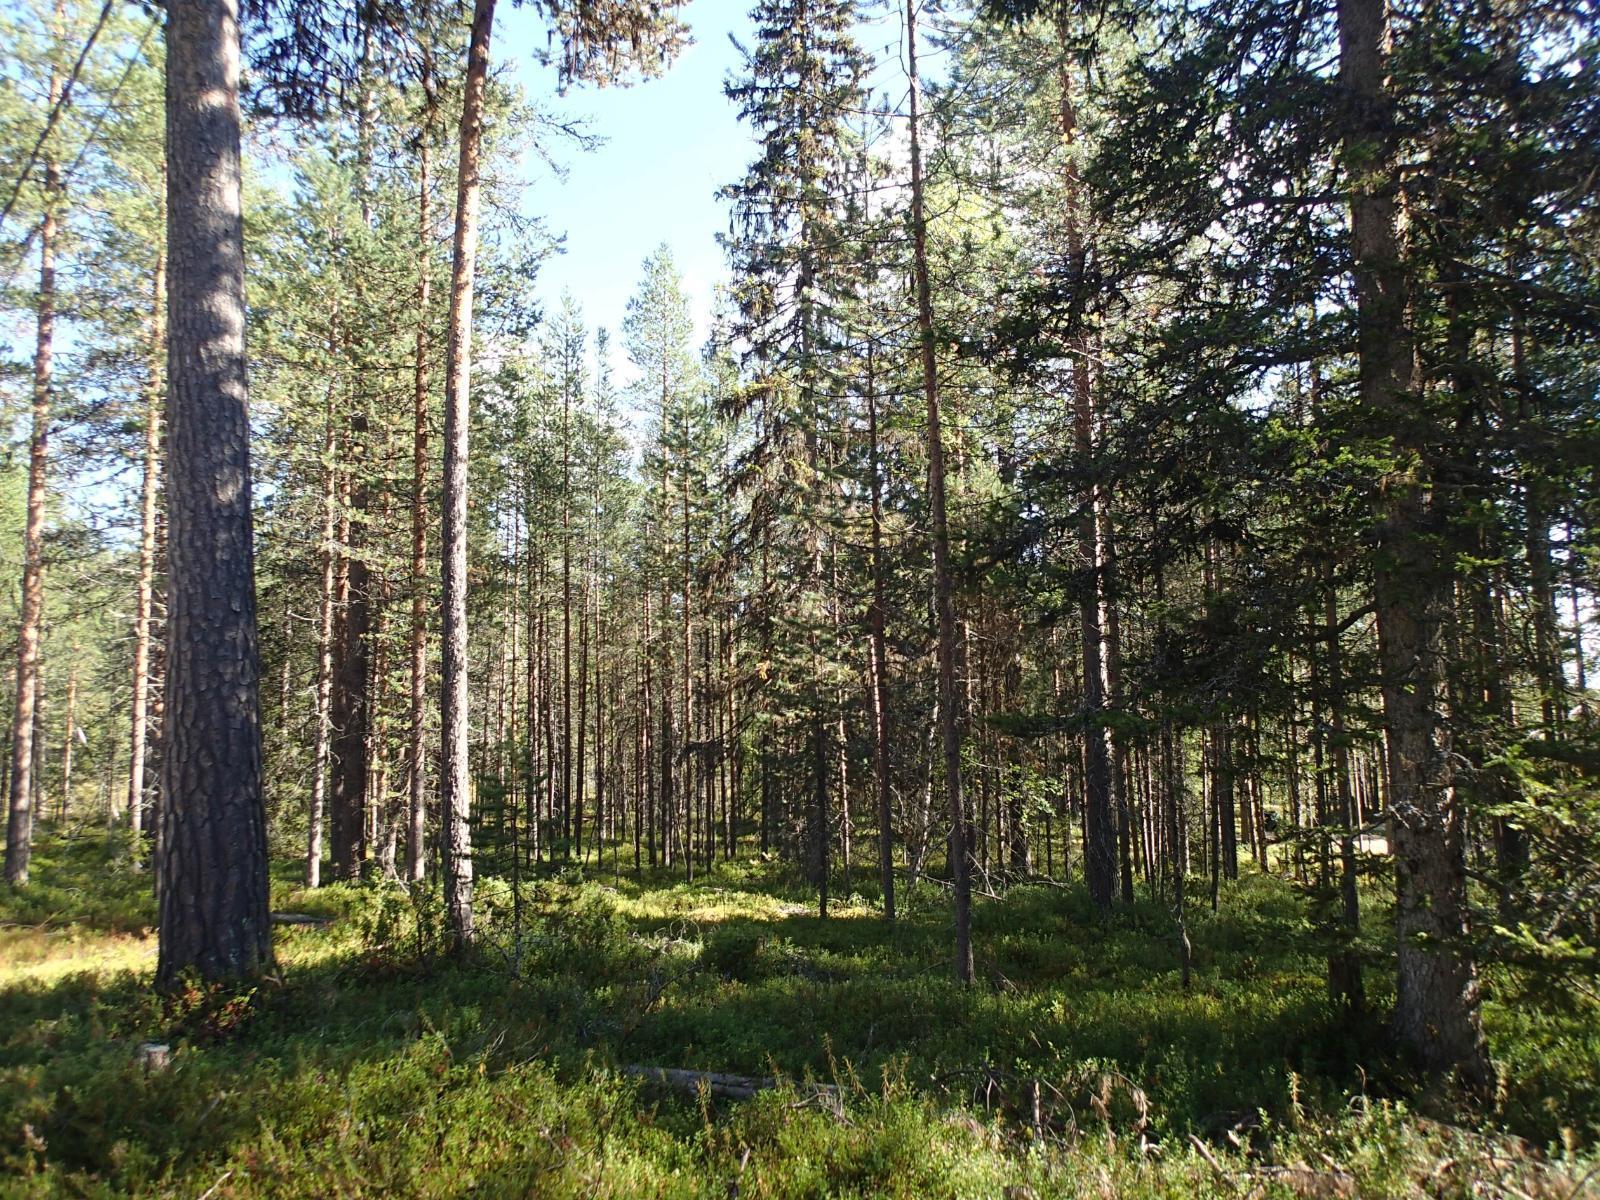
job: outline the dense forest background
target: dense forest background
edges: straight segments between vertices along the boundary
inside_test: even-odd
[[[1292,946],[1323,1037],[1368,1039],[1488,1121],[1576,1154],[1600,1121],[1595,972],[1600,936],[1600,729],[1594,696],[1600,128],[1596,9],[1584,0],[1103,3],[884,8],[845,0],[761,0],[727,96],[755,137],[757,157],[725,186],[727,274],[703,345],[670,238],[646,261],[620,328],[591,328],[577,296],[543,308],[531,296],[552,242],[518,162],[583,153],[583,134],[512,84],[498,61],[542,56],[564,84],[621,84],[668,69],[687,32],[672,4],[538,5],[549,39],[489,47],[494,4],[255,4],[244,13],[242,271],[249,388],[245,614],[199,556],[169,557],[168,523],[198,496],[238,500],[221,467],[202,492],[168,489],[169,423],[211,394],[169,385],[187,312],[167,278],[194,255],[168,183],[174,104],[161,11],[113,3],[12,3],[0,17],[0,197],[6,451],[0,462],[0,631],[19,667],[3,676],[8,877],[18,897],[59,894],[29,864],[102,846],[109,895],[161,893],[162,987],[274,972],[266,903],[319,888],[408,931],[419,961],[494,945],[514,964],[538,960],[547,886],[662,888],[756,878],[812,915],[936,930],[917,951],[962,985],[1015,986],[1009,936],[1053,903],[1042,937],[1135,948],[1144,988],[1182,993],[1221,978],[1220,920],[1271,931],[1239,971]],[[252,701],[236,827],[204,774],[238,748],[171,721],[201,705],[173,668],[249,660]],[[168,630],[170,591],[241,614],[252,644]],[[1541,1035],[1496,1023],[1499,1010],[1547,1014]],[[216,858],[184,840],[214,819]],[[724,945],[736,978],[758,945]]]

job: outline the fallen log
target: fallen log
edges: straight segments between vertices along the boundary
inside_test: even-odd
[[[619,1069],[624,1074],[645,1078],[678,1090],[698,1095],[703,1090],[717,1099],[750,1100],[760,1091],[776,1089],[788,1081],[767,1077],[753,1077],[717,1072],[626,1064]],[[836,1086],[811,1083],[801,1084],[796,1083],[795,1087],[809,1096],[837,1098],[838,1090]]]

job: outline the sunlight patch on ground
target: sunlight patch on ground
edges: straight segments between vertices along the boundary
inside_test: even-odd
[[[156,938],[154,933],[143,935],[86,933],[69,929],[44,930],[14,927],[0,930],[0,989],[23,983],[47,983],[85,972],[101,974],[123,971],[143,972],[154,969],[156,957]]]

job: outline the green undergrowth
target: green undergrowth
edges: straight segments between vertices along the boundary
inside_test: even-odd
[[[1329,1005],[1303,899],[1277,879],[1252,877],[1224,891],[1219,913],[1192,912],[1195,979],[1180,986],[1169,910],[1149,899],[1104,928],[1078,888],[1028,884],[975,908],[979,984],[962,989],[948,972],[950,926],[944,893],[929,883],[904,897],[902,920],[885,923],[871,895],[851,895],[820,920],[805,889],[774,863],[733,862],[692,883],[573,871],[525,882],[480,881],[481,947],[468,961],[442,956],[437,897],[378,887],[299,890],[294,863],[275,868],[274,907],[331,921],[278,929],[281,978],[249,991],[152,995],[149,881],[117,842],[91,834],[42,840],[29,891],[0,897],[0,1195],[347,1196],[1122,1196],[1583,1194],[1600,1120],[1600,1019],[1579,1005],[1531,1004],[1508,975],[1486,978],[1486,1023],[1504,1084],[1493,1108],[1468,1113],[1416,1085],[1387,1055],[1381,1018],[1353,1022]],[[662,1066],[781,1078],[786,1085],[746,1103],[670,1092],[627,1068]],[[146,1072],[136,1053],[146,1040],[172,1046],[170,1068]],[[1373,946],[1368,986],[1380,1008],[1387,969]]]

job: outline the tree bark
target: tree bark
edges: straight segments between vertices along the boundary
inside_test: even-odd
[[[330,716],[334,655],[334,624],[336,601],[336,563],[335,542],[337,529],[335,456],[337,447],[334,409],[336,386],[330,379],[327,390],[320,490],[322,521],[319,548],[320,574],[317,672],[315,686],[313,773],[309,808],[305,874],[307,888],[320,887],[326,791],[330,753]],[[329,343],[330,357],[337,346],[337,312],[330,320]]]
[[[1087,479],[1082,492],[1078,528],[1079,553],[1088,581],[1080,599],[1085,755],[1085,874],[1091,899],[1102,918],[1110,915],[1116,883],[1116,833],[1112,773],[1114,761],[1110,732],[1104,721],[1108,686],[1102,615],[1103,568],[1098,512],[1100,505],[1099,488],[1092,480],[1095,446],[1095,417],[1089,338],[1078,334],[1070,347],[1074,450]],[[1058,73],[1060,93],[1059,121],[1068,159],[1064,174],[1066,235],[1069,257],[1080,272],[1085,261],[1084,208],[1081,183],[1072,155],[1076,152],[1077,118],[1063,29],[1063,55]]]
[[[432,106],[431,54],[424,47],[422,75],[428,106],[420,141],[419,164],[417,322],[413,370],[413,473],[411,507],[411,584],[408,764],[409,823],[407,877],[415,883],[423,880],[426,873],[426,756],[427,604],[426,561],[427,525],[426,488],[428,464],[428,343],[431,278],[430,149]]]
[[[141,492],[139,557],[134,628],[134,655],[131,709],[131,751],[127,803],[131,833],[136,847],[143,830],[143,803],[149,733],[151,635],[156,557],[157,510],[160,487],[162,380],[161,358],[165,343],[166,259],[164,246],[158,252],[154,270],[144,437],[144,456]]]
[[[76,706],[78,683],[78,672],[77,661],[79,646],[75,639],[72,649],[72,664],[69,671],[66,696],[66,707],[62,748],[62,791],[59,809],[64,820],[70,806],[74,759],[74,728],[76,721]]]
[[[867,361],[867,395],[870,492],[871,499],[870,558],[872,577],[872,599],[870,609],[870,675],[874,741],[874,778],[877,808],[879,865],[885,919],[892,921],[896,919],[894,887],[892,798],[889,773],[890,717],[887,696],[887,652],[885,587],[882,545],[882,469],[872,351],[869,345]]]
[[[572,669],[571,492],[571,381],[575,374],[566,360],[569,347],[563,338],[562,347],[562,518],[562,701],[560,794],[562,818],[563,856],[570,858],[572,845],[573,746],[572,741]]]
[[[245,338],[245,293],[240,179],[239,38],[237,0],[169,0],[167,6],[168,308],[167,483],[169,583],[158,986],[171,989],[191,970],[207,981],[251,977],[273,968],[268,901],[268,864],[262,787]]]
[[[447,347],[444,444],[443,571],[444,602],[441,643],[442,695],[442,764],[441,797],[446,907],[452,939],[460,949],[473,939],[473,869],[470,824],[469,689],[467,654],[467,582],[468,562],[467,486],[474,273],[478,239],[479,169],[495,0],[474,0],[459,140],[460,150]]]
[[[935,602],[938,628],[938,675],[939,727],[951,821],[950,851],[955,923],[955,971],[960,982],[971,983],[974,971],[971,937],[971,861],[961,766],[962,734],[956,675],[957,634],[946,502],[946,475],[929,274],[919,124],[920,86],[917,62],[916,0],[906,0],[906,21],[913,243],[921,369],[926,411]]]
[[[12,736],[12,756],[4,874],[8,883],[19,888],[28,884],[33,822],[34,760],[34,732],[39,683],[39,655],[43,600],[43,536],[51,413],[55,311],[55,261],[58,206],[61,191],[59,168],[52,150],[47,150],[44,161],[44,211],[41,219],[39,285],[36,307],[36,341],[33,367],[32,412]],[[52,60],[47,94],[52,109],[60,103],[63,85],[58,68]],[[55,24],[59,36],[63,14],[58,4]]]
[[[368,734],[371,717],[369,691],[372,576],[363,553],[368,490],[364,477],[368,423],[360,409],[362,398],[353,397],[358,410],[352,417],[345,452],[350,504],[344,520],[344,611],[334,643],[335,658],[329,714],[331,724],[329,810],[331,864],[335,880],[350,882],[361,878],[368,853]]]
[[[1432,1071],[1455,1073],[1470,1086],[1487,1091],[1494,1080],[1480,1021],[1477,968],[1468,941],[1464,817],[1455,792],[1448,728],[1439,711],[1441,618],[1451,597],[1451,562],[1434,547],[1445,501],[1434,490],[1427,466],[1439,434],[1420,404],[1407,272],[1402,253],[1392,97],[1388,92],[1385,57],[1390,34],[1385,0],[1339,0],[1340,78],[1352,105],[1352,126],[1346,135],[1362,405],[1392,438],[1397,460],[1377,498],[1381,523],[1374,584],[1388,746],[1390,797],[1397,881],[1398,982],[1394,1026],[1398,1040]]]

